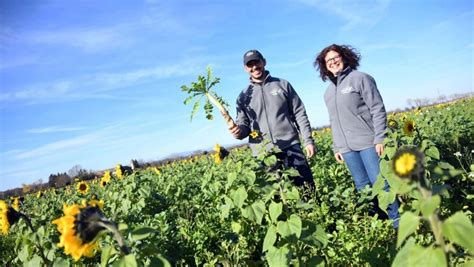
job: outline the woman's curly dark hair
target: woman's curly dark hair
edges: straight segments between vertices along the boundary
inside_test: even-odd
[[[326,64],[325,58],[327,53],[331,51],[337,52],[341,56],[344,63],[344,67],[350,66],[354,71],[359,65],[359,61],[361,57],[359,52],[354,48],[348,45],[340,45],[332,44],[321,51],[317,56],[313,64],[315,68],[319,70],[321,79],[325,81],[329,78],[334,78],[334,75],[327,69]]]

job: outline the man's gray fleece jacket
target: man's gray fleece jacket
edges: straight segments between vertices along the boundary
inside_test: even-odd
[[[290,83],[286,80],[270,76],[267,70],[267,75],[263,83],[261,84],[251,82],[246,89],[241,92],[237,100],[237,116],[236,123],[240,126],[241,133],[238,138],[242,139],[249,136],[249,143],[254,155],[258,155],[263,139],[267,139],[271,141],[266,147],[267,150],[274,146],[284,150],[292,145],[300,143],[299,132],[300,132],[305,146],[309,144],[314,144],[311,134],[311,127],[303,103]],[[248,135],[253,131],[259,132],[259,137],[255,138]]]
[[[377,88],[375,80],[368,74],[354,70],[348,67],[337,76],[337,79],[332,79],[325,93],[324,98],[329,114],[333,138],[333,152],[345,153],[352,151],[360,151],[372,147],[376,144],[382,144],[386,134],[386,113],[382,98]]]

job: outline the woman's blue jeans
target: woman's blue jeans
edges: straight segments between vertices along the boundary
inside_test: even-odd
[[[366,185],[373,186],[377,179],[377,177],[380,171],[379,158],[376,152],[375,147],[372,147],[367,149],[359,151],[353,151],[342,154],[345,162],[352,176],[355,183],[356,189],[359,191],[363,189]],[[398,228],[398,221],[400,217],[398,210],[399,206],[398,201],[396,200],[389,205],[387,209],[388,217],[393,220],[394,228]],[[389,186],[387,182],[385,182],[384,190],[388,192],[389,190]]]

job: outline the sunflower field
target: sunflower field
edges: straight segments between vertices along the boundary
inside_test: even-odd
[[[255,159],[246,146],[228,150],[216,144],[214,152],[159,166],[136,170],[132,173],[123,172],[119,164],[114,173],[106,172],[103,177],[90,181],[79,181],[73,185],[0,201],[0,265],[7,266],[367,266],[473,266],[474,244],[473,210],[474,184],[474,99],[470,98],[450,103],[389,115],[386,148],[381,160],[381,175],[373,187],[357,193],[346,166],[335,162],[331,148],[331,134],[329,128],[313,132],[318,152],[309,161],[315,180],[315,192],[309,192],[294,186],[290,180],[296,170],[275,169],[276,157],[264,154]],[[399,230],[394,229],[384,210],[394,200],[399,200],[401,217]],[[392,187],[388,193],[382,189],[386,181]],[[378,202],[379,210],[374,209],[374,202]]]

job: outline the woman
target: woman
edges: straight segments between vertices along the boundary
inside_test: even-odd
[[[355,49],[349,46],[333,44],[323,49],[316,58],[314,65],[319,71],[323,81],[329,79],[330,83],[325,93],[324,98],[329,114],[333,138],[333,149],[336,161],[340,163],[345,162],[354,180],[357,190],[361,190],[367,185],[372,186],[375,182],[380,171],[379,164],[379,158],[382,154],[384,149],[383,144],[386,128],[386,111],[380,94],[377,88],[375,81],[370,75],[356,70],[359,65],[360,55]],[[388,217],[393,220],[394,228],[398,228],[399,213],[397,200],[388,206]],[[389,188],[387,182],[384,189],[388,192]]]

